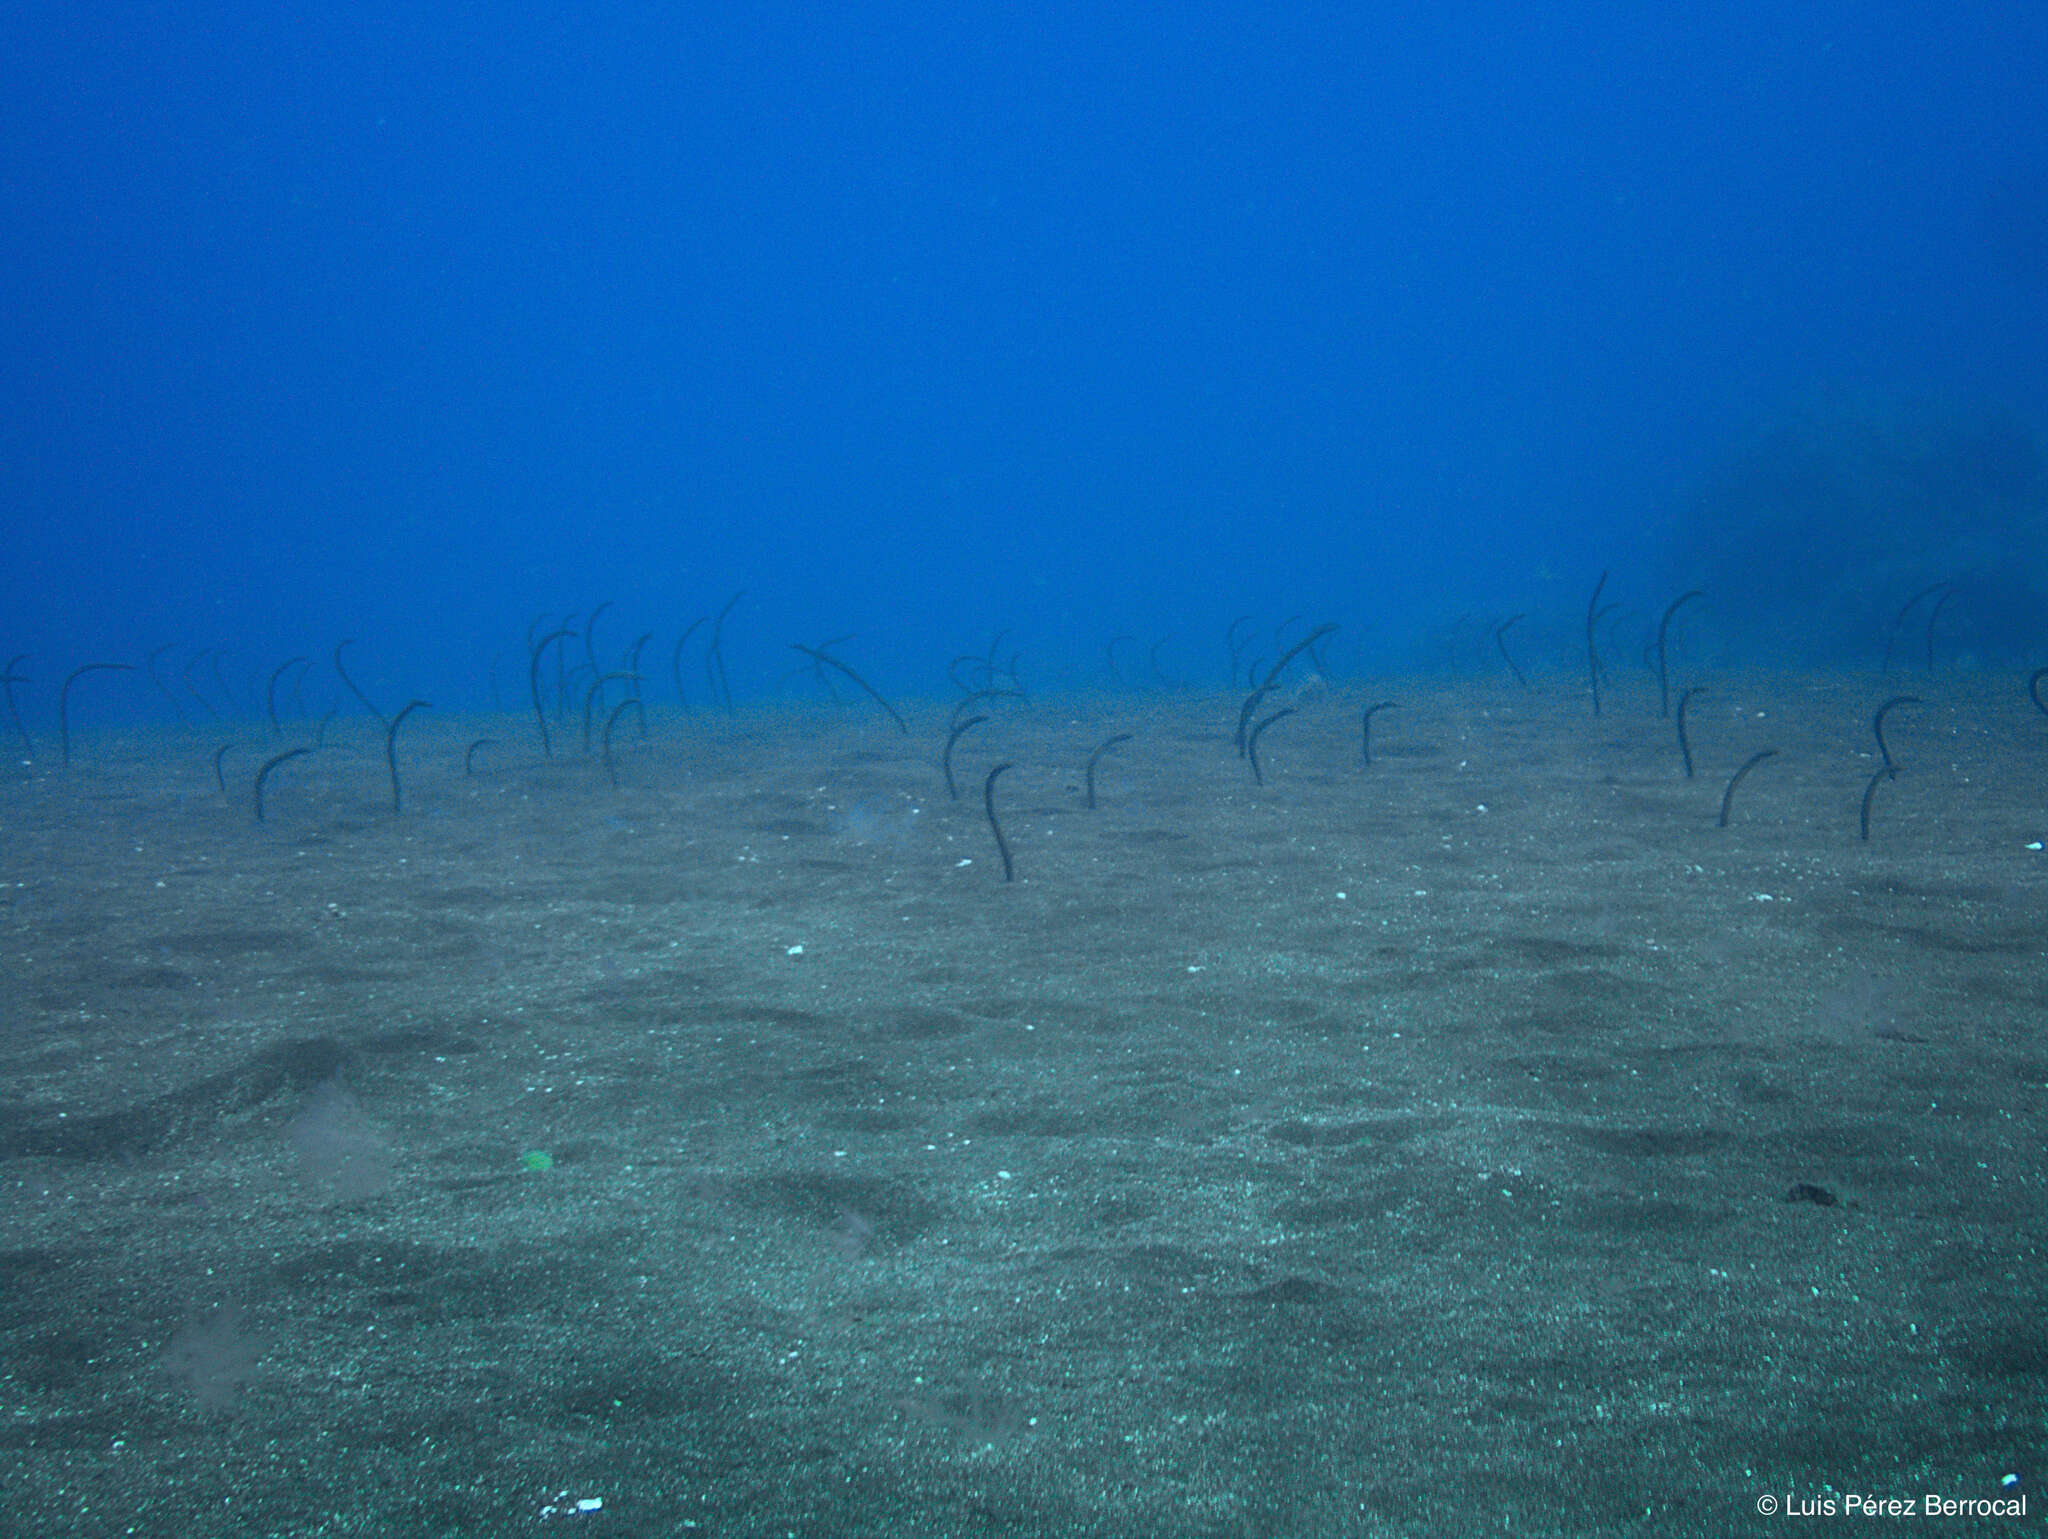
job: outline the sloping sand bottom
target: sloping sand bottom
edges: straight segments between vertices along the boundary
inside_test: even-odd
[[[213,780],[222,730],[100,737],[0,778],[0,1450],[9,1521],[36,1535],[1104,1535],[1726,1534],[1747,1531],[1761,1502],[2048,1492],[2048,726],[2010,678],[1742,677],[1694,701],[1690,782],[1654,700],[1626,694],[1594,721],[1578,691],[1416,682],[1309,697],[1261,738],[1262,787],[1234,748],[1235,698],[1004,700],[956,748],[960,800],[939,779],[945,707],[909,708],[910,736],[868,706],[655,718],[619,748],[617,789],[569,729],[544,761],[531,720],[412,717],[400,743],[406,811],[392,815],[381,729],[361,715],[270,775],[261,825],[249,797],[256,766],[313,732],[245,729]],[[1903,772],[1875,789],[1868,843],[1856,836],[1878,702],[1911,691],[1886,728]],[[995,793],[1016,866],[1006,885],[981,802],[984,775],[1007,760]],[[1127,731],[1098,767],[1099,808],[1082,805],[1090,750]],[[1715,826],[1728,773],[1767,746],[1759,764]],[[1373,759],[1359,764],[1359,708],[1380,698]]]

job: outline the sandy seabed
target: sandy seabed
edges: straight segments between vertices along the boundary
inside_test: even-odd
[[[311,723],[92,735],[0,774],[0,1525],[25,1535],[1117,1536],[1715,1535],[1762,1530],[1766,1503],[2030,1496],[2038,1524],[2048,1456],[2048,722],[2008,676],[1724,678],[1691,706],[1692,780],[1652,696],[1623,692],[1596,721],[1578,690],[1422,681],[1312,693],[1260,739],[1262,786],[1233,746],[1237,699],[1183,694],[998,701],[956,747],[957,801],[944,788],[945,704],[905,705],[909,734],[865,704],[620,721],[615,788],[568,723],[545,759],[531,719],[413,716],[399,741],[405,811],[392,813],[382,729],[360,714],[272,773],[255,821],[256,767],[315,734]],[[1885,726],[1901,771],[1858,809],[1879,765],[1871,712],[1904,692]],[[1005,884],[981,796],[997,762],[996,801],[1016,864]],[[1759,763],[1716,826],[1728,774],[1764,747]],[[1382,698],[1371,761],[1360,763],[1360,709]]]

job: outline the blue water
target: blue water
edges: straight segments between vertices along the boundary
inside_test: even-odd
[[[1232,620],[1341,622],[1333,666],[1358,675],[1476,658],[1491,624],[1520,613],[1528,666],[1562,670],[1603,568],[1622,653],[1680,590],[1708,589],[1686,620],[1697,649],[1874,662],[1884,623],[1929,583],[1958,583],[1937,640],[1956,665],[2022,664],[2048,646],[2048,135],[2048,12],[2031,3],[1314,6],[345,5],[35,5],[0,16],[0,655],[21,654],[23,710],[47,723],[62,675],[94,660],[221,668],[242,712],[278,663],[356,637],[350,656],[378,701],[486,706],[493,657],[513,709],[529,625],[611,602],[597,640],[612,661],[643,631],[663,664],[682,627],[744,589],[725,641],[738,694],[788,690],[789,644],[834,638],[889,691],[945,693],[945,661],[1004,632],[1027,682],[1109,686],[1104,643],[1130,634],[1173,682],[1222,684]],[[139,672],[83,681],[99,719],[170,714]],[[331,672],[313,668],[305,708],[339,698]]]

